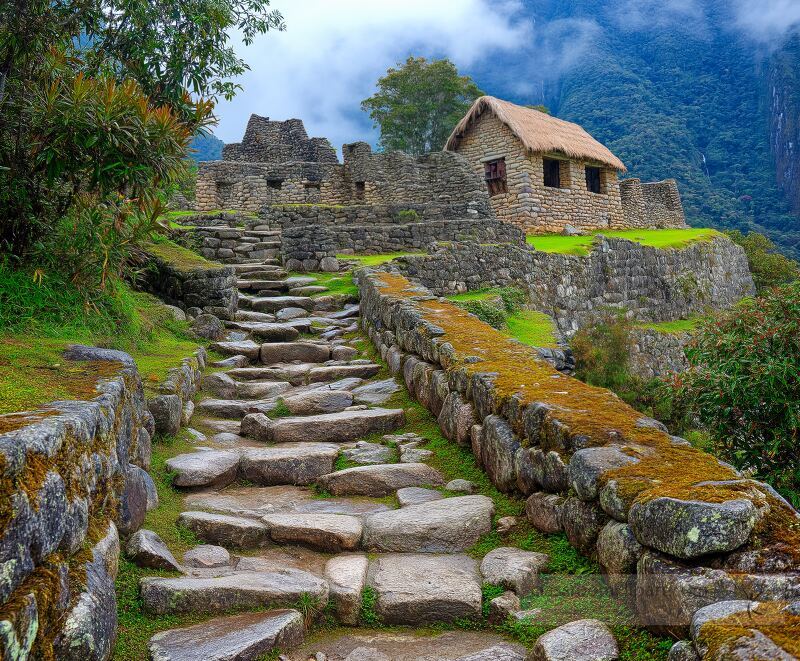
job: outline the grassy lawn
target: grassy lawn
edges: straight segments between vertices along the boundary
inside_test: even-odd
[[[216,268],[222,268],[222,264],[208,260],[197,253],[181,246],[168,239],[158,236],[158,240],[144,245],[143,248],[148,252],[184,272],[190,272],[197,269]]]
[[[358,262],[362,266],[368,267],[381,265],[396,258],[408,255],[425,254],[420,251],[409,251],[405,252],[399,252],[370,255],[358,255],[338,254],[336,259],[345,260],[353,260]]]
[[[531,310],[522,310],[507,317],[507,333],[512,337],[526,344],[539,347],[556,348],[557,344],[555,335],[556,331],[554,322],[551,317],[543,313]]]
[[[585,256],[590,253],[597,234],[602,234],[606,236],[626,239],[637,242],[643,245],[663,249],[681,249],[698,242],[707,241],[721,234],[715,230],[704,228],[692,228],[688,229],[638,230],[600,231],[581,236],[543,235],[528,235],[526,243],[543,252]]]
[[[637,323],[635,327],[654,330],[663,333],[681,333],[690,332],[696,328],[708,318],[705,317],[694,317],[687,319],[653,323],[645,322]]]
[[[145,387],[161,383],[170,368],[179,366],[182,358],[191,356],[201,342],[190,335],[187,323],[176,321],[168,310],[150,295],[133,291],[123,283],[116,283],[108,292],[89,303],[66,282],[45,278],[41,284],[34,281],[30,273],[0,267],[0,414],[29,410],[58,399],[95,397],[94,385],[99,375],[98,366],[81,362],[64,361],[61,353],[68,344],[79,343],[123,350],[131,354],[137,362]]]

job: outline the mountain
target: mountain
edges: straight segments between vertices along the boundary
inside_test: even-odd
[[[558,117],[579,123],[607,145],[628,165],[630,175],[647,181],[673,177],[678,180],[688,220],[692,225],[764,231],[789,255],[800,257],[800,40],[796,36],[768,51],[736,23],[728,0],[677,0],[599,3],[594,0],[526,0],[523,12],[535,22],[534,42],[525,51],[494,54],[468,71],[485,91],[521,103],[543,103]]]
[[[215,160],[220,160],[222,155],[222,149],[225,143],[221,140],[212,134],[206,135],[199,135],[195,137],[190,146],[191,151],[190,155],[193,160],[197,162]]]

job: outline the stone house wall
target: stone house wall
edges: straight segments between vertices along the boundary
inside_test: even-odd
[[[577,329],[592,322],[604,307],[624,308],[636,320],[657,322],[681,319],[713,309],[727,308],[755,291],[745,254],[741,248],[725,237],[719,236],[710,241],[697,243],[679,250],[664,250],[621,239],[602,237],[588,256],[573,256],[537,251],[525,246],[488,245],[477,243],[442,246],[432,255],[408,256],[396,261],[401,270],[439,295],[447,295],[480,288],[515,284],[528,291],[532,307],[554,317],[559,331],[570,338]]]
[[[638,328],[632,330],[632,344],[629,359],[629,367],[631,374],[646,380],[658,377],[662,377],[686,371],[689,366],[684,349],[691,337],[690,333],[668,333],[646,328]]]
[[[64,358],[86,362],[87,370],[96,381],[96,397],[88,401],[58,401],[33,414],[0,416],[0,457],[0,511],[4,519],[0,534],[0,561],[3,569],[0,584],[0,648],[5,659],[56,658],[71,661],[91,661],[109,658],[116,635],[117,618],[114,588],[120,537],[126,538],[142,525],[147,508],[149,491],[156,492],[148,473],[154,422],[146,407],[141,381],[131,356],[117,351],[78,346],[68,349]]]
[[[530,154],[507,126],[491,113],[484,113],[460,141],[456,151],[466,157],[479,177],[484,178],[484,162],[505,158],[508,192],[491,196],[491,202],[498,218],[515,224],[528,233],[560,233],[568,224],[580,230],[685,227],[685,222],[676,183],[672,180],[644,185],[637,178],[619,182],[616,170],[592,162],[570,159],[558,154]],[[560,160],[561,188],[545,187],[543,157]],[[586,190],[585,166],[600,166],[602,194],[596,194]]]
[[[527,518],[543,533],[564,533],[571,544],[586,555],[597,559],[611,591],[635,608],[641,624],[671,635],[685,636],[694,611],[709,604],[733,599],[792,600],[800,588],[800,559],[784,550],[797,514],[770,486],[745,477],[730,467],[673,436],[659,422],[641,415],[608,391],[586,385],[558,372],[536,356],[479,321],[467,330],[457,312],[399,276],[365,270],[358,273],[362,325],[393,374],[403,378],[411,395],[436,416],[445,437],[470,449],[499,491],[525,496]],[[679,486],[655,477],[670,474],[677,461],[688,478]],[[702,495],[709,483],[732,489],[726,501]]]

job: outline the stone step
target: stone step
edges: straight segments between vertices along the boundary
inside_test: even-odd
[[[285,609],[254,613],[248,613],[215,619],[192,626],[159,632],[151,638],[148,647],[151,658],[166,661],[249,661],[266,656],[274,650],[289,650],[302,644],[305,631],[303,616],[296,610]]]
[[[257,361],[259,357],[261,345],[256,343],[251,340],[244,340],[242,341],[227,341],[215,342],[210,345],[210,349],[226,356],[232,356],[241,355],[246,357],[252,361]]]
[[[232,548],[250,549],[264,547],[269,543],[269,532],[267,527],[260,521],[248,518],[197,511],[188,511],[180,514],[178,518],[178,525],[182,526],[196,534],[198,538],[207,543]]]
[[[290,417],[271,419],[262,414],[247,415],[242,422],[241,435],[268,442],[282,443],[291,442],[343,442],[352,441],[372,433],[387,433],[403,425],[406,418],[402,409],[384,409],[376,408],[372,409],[299,417]]]
[[[179,487],[192,488],[212,486],[221,488],[233,482],[237,477],[240,458],[239,453],[235,451],[219,451],[213,450],[178,455],[167,460],[166,469],[173,473],[173,484]]]
[[[274,297],[258,297],[250,299],[250,306],[252,310],[260,312],[274,313],[283,308],[290,307],[299,307],[311,311],[314,309],[314,299],[302,296],[276,296]]]
[[[296,296],[310,296],[323,293],[330,290],[326,287],[321,285],[307,285],[305,286],[293,287],[288,290],[288,294]]]
[[[391,464],[360,466],[334,472],[319,478],[316,484],[336,496],[346,495],[380,497],[387,496],[404,487],[439,486],[445,484],[442,475],[435,469],[425,464],[405,463],[407,464]]]
[[[360,518],[341,514],[306,514],[292,513],[290,514],[274,514],[265,516],[262,521],[269,527],[271,540],[279,544],[298,544],[325,552],[339,552],[356,550],[360,545],[362,534],[362,523]]]
[[[281,237],[281,230],[245,230],[244,233],[245,236],[260,237]]]
[[[241,475],[251,483],[261,486],[286,485],[308,485],[313,483],[321,476],[331,472],[340,449],[338,445],[319,443],[302,443],[263,448],[247,448],[243,450],[240,467]]]
[[[366,498],[319,498],[313,490],[307,487],[293,486],[282,486],[250,487],[230,487],[222,491],[193,492],[187,495],[184,500],[186,507],[196,510],[208,510],[236,517],[246,517],[259,518],[267,514],[295,512],[306,513],[329,513],[361,516],[390,509],[386,504]]]
[[[363,379],[368,379],[374,376],[380,372],[381,366],[377,364],[368,363],[370,364],[356,364],[336,365],[313,367],[308,372],[307,379],[309,383],[314,383],[325,382],[339,379],[356,377]]]
[[[244,322],[250,322],[273,323],[276,321],[276,316],[271,314],[257,312],[244,310],[237,310],[235,317],[235,321]]]
[[[226,327],[250,333],[253,337],[263,341],[284,342],[289,342],[298,338],[301,332],[305,332],[305,328],[310,328],[311,323],[301,319],[285,323],[271,323],[255,321],[230,321],[226,322]]]
[[[366,550],[381,552],[457,553],[466,550],[475,544],[481,536],[491,531],[492,517],[494,513],[493,501],[486,496],[474,495],[449,498],[405,507],[391,511],[373,514],[365,518],[363,544]],[[319,484],[326,485],[324,477]]]
[[[380,556],[373,562],[366,581],[376,594],[375,612],[384,624],[418,626],[442,622],[451,622],[458,619],[480,617],[482,600],[481,580],[476,561],[465,555],[390,554]]]
[[[322,341],[299,341],[295,342],[262,343],[260,357],[261,364],[272,365],[282,363],[291,363],[297,361],[304,363],[323,363],[331,359],[331,347],[329,343]]]
[[[140,579],[141,598],[147,611],[158,615],[184,613],[213,614],[236,609],[249,609],[277,607],[289,605],[310,597],[316,601],[319,608],[324,608],[328,599],[328,586],[325,580],[306,572],[293,569],[271,572],[244,572],[209,578],[170,578],[152,577]]]
[[[270,278],[280,279],[288,276],[288,272],[279,265],[269,264],[265,262],[246,264],[239,264],[233,265],[234,271],[242,277],[246,277],[244,274],[258,273],[261,272],[270,274]]]
[[[313,363],[301,363],[299,364],[277,364],[266,367],[246,367],[230,369],[227,374],[237,381],[251,381],[255,380],[274,381],[286,381],[294,385],[327,383],[344,379],[367,379],[376,375],[382,367],[376,364],[340,365],[321,366]]]
[[[254,279],[241,279],[237,281],[237,288],[242,292],[252,292],[257,293],[263,291],[286,292],[291,288],[282,280]]]
[[[331,312],[328,316],[329,318],[334,319],[340,320],[345,319],[350,319],[359,316],[360,312],[360,304],[352,304],[350,305],[346,305],[342,310],[338,311]]]
[[[229,420],[242,420],[246,415],[258,412],[266,414],[273,410],[277,404],[277,398],[263,400],[209,399],[202,400],[196,405],[196,409],[199,413],[217,418]]]

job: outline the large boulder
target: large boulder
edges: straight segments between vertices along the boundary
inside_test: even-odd
[[[213,486],[220,487],[228,485],[236,479],[241,455],[236,451],[222,451],[212,450],[178,455],[167,460],[166,465],[167,469],[174,473],[173,484],[179,487],[198,487]]]
[[[278,544],[299,544],[326,552],[339,552],[357,549],[362,537],[362,522],[358,517],[339,514],[311,513],[292,513],[290,514],[270,514],[262,519],[269,529],[271,539]]]
[[[620,447],[613,445],[608,446],[584,448],[577,451],[571,456],[568,468],[570,485],[581,500],[590,501],[597,500],[601,477],[608,471],[633,463],[638,463],[639,459],[627,453]]]
[[[438,422],[445,437],[462,445],[467,445],[470,441],[470,428],[477,423],[473,406],[464,400],[460,394],[454,391],[449,393],[443,402],[441,411],[438,417]]]
[[[225,327],[222,321],[217,317],[213,315],[204,313],[197,316],[192,323],[191,328],[196,336],[214,341],[222,339],[225,333]]]
[[[322,363],[330,359],[331,352],[330,344],[324,343],[301,341],[289,342],[266,343],[261,346],[260,359],[263,364],[268,365],[279,363],[289,363],[295,361],[306,363]]]
[[[439,552],[452,553],[466,550],[476,543],[480,536],[490,531],[494,507],[493,501],[487,497],[477,495],[450,498],[373,514],[366,517],[364,525],[363,545],[365,549],[374,551],[413,552]]]
[[[550,534],[556,533],[562,531],[561,520],[562,511],[565,498],[557,494],[549,494],[542,492],[538,492],[530,495],[526,501],[526,505],[525,509],[527,518],[536,529],[542,532]]]
[[[525,661],[614,661],[620,656],[617,644],[607,625],[597,620],[585,619],[572,622],[556,628],[540,636]]]
[[[641,544],[683,559],[689,559],[708,554],[729,552],[739,547],[747,541],[758,519],[758,511],[750,500],[742,498],[716,503],[682,500],[666,497],[660,497],[643,503],[636,503],[630,508],[629,519],[631,528]]]
[[[485,582],[512,590],[520,597],[524,597],[541,588],[540,573],[546,566],[549,561],[549,556],[545,554],[527,551],[512,547],[501,547],[492,550],[482,560],[480,569]]]
[[[148,506],[148,492],[147,473],[137,466],[129,464],[126,472],[124,488],[120,497],[120,502],[116,522],[119,534],[126,538],[137,530],[143,525]]]
[[[265,448],[246,448],[242,450],[240,470],[243,477],[256,485],[264,486],[288,484],[297,485],[310,485],[323,475],[330,473],[333,469],[336,458],[339,452],[339,446],[332,444],[298,443]]]
[[[156,433],[161,435],[168,436],[174,435],[180,430],[182,414],[182,403],[180,397],[174,394],[168,394],[164,395],[158,395],[148,400],[148,408],[154,419]]]
[[[287,650],[300,645],[303,641],[305,629],[303,617],[298,611],[286,609],[254,613],[248,613],[213,619],[193,626],[159,632],[152,637],[148,646],[150,658],[160,661],[241,661],[265,657],[275,649]]]
[[[131,536],[126,545],[126,554],[134,563],[140,567],[181,571],[181,567],[165,543],[158,534],[150,530],[140,529]]]
[[[283,399],[284,404],[293,415],[311,415],[342,412],[353,404],[353,394],[348,391],[325,390],[319,389],[288,396]]]
[[[515,455],[520,446],[520,444],[509,424],[501,417],[496,415],[489,415],[483,422],[483,436],[481,446],[481,457],[484,468],[497,488],[502,491],[508,492],[516,489]]]
[[[564,502],[561,512],[561,526],[571,544],[587,555],[591,554],[600,531],[608,520],[607,515],[594,503],[586,502],[574,497],[569,497]]]
[[[372,433],[385,433],[395,429],[404,423],[404,413],[402,409],[371,409],[367,410],[353,411],[307,416],[270,419],[262,414],[249,414],[242,421],[241,431],[242,435],[265,441],[278,443],[297,442],[346,442],[355,440]]]
[[[267,545],[269,541],[269,528],[261,522],[246,518],[202,512],[190,511],[181,513],[178,519],[178,524],[194,532],[199,539],[209,543],[238,548],[257,548]]]

